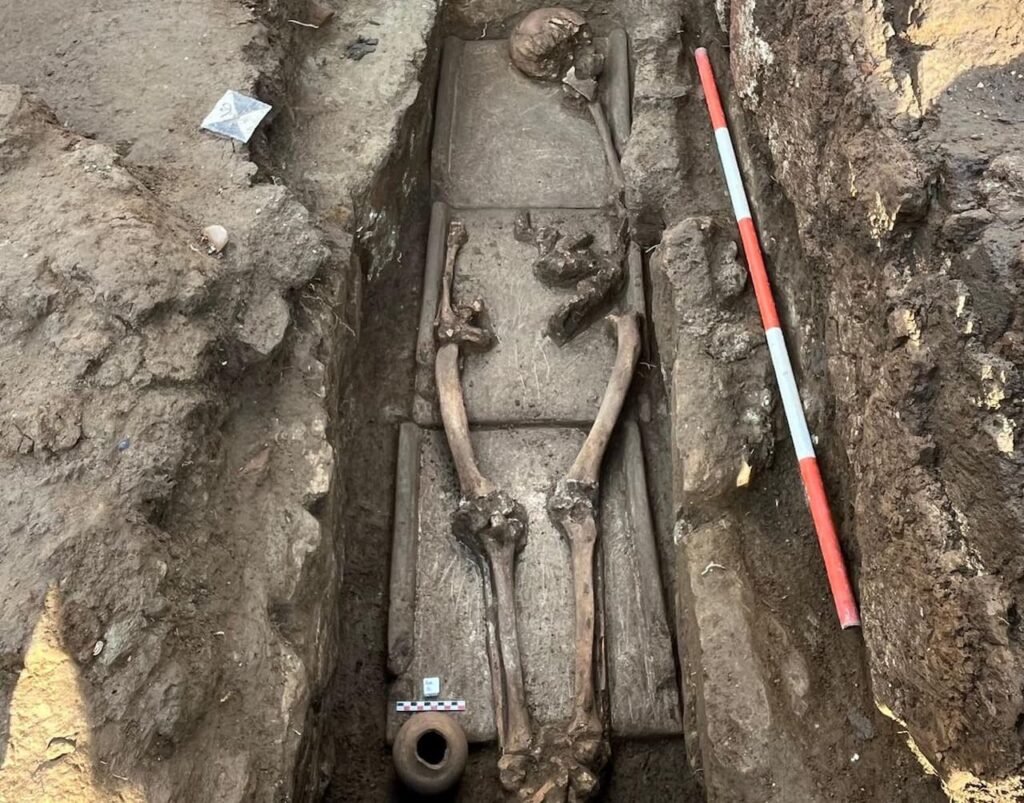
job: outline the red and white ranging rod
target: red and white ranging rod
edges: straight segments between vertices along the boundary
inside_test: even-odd
[[[695,55],[720,157],[751,277],[785,413],[799,464],[804,487],[840,623],[843,629],[860,625],[860,616],[849,580],[790,360],[781,328],[756,229],[753,222],[730,134],[706,49],[698,48]]]

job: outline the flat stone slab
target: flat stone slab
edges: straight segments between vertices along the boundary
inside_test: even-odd
[[[394,701],[419,698],[423,677],[441,677],[441,699],[466,699],[466,712],[456,714],[473,743],[496,740],[480,571],[469,554],[451,535],[450,518],[458,500],[456,479],[443,431],[421,431],[419,482],[403,482],[404,487],[418,488],[416,499],[397,499],[398,508],[413,507],[418,534],[415,557],[401,556],[400,566],[415,565],[415,607],[409,629],[413,635],[411,649],[405,644],[391,665],[402,670],[391,690],[388,714],[389,740],[407,715],[394,712]],[[540,428],[476,430],[472,437],[482,471],[512,493],[526,508],[529,518],[528,542],[517,562],[516,591],[519,631],[529,708],[534,724],[566,721],[572,712],[573,604],[569,549],[548,518],[544,505],[549,486],[569,468],[586,435],[581,428]],[[652,554],[653,542],[645,546],[646,535],[634,533],[627,474],[621,456],[612,458],[602,506],[602,529],[609,672],[613,730],[616,735],[648,736],[680,733],[678,703],[670,641],[661,598],[660,579],[640,553]],[[647,603],[652,592],[658,605]],[[396,518],[409,518],[400,508]]]
[[[609,689],[612,733],[621,737],[677,736],[683,732],[671,631],[667,617],[655,537],[650,511],[640,434],[635,421],[623,421],[620,426],[617,448],[608,449],[603,468],[600,543],[604,584],[604,615],[608,657]]]
[[[576,110],[566,106],[561,85],[531,80],[519,73],[509,61],[507,40],[465,41],[450,38],[446,43],[439,95],[438,121],[432,160],[436,198],[459,208],[506,207],[598,208],[606,204],[611,188],[604,153],[596,127],[586,109]]]
[[[616,344],[602,321],[597,321],[562,347],[543,334],[548,318],[572,292],[569,288],[548,288],[533,276],[532,265],[537,256],[536,245],[517,241],[513,235],[514,210],[450,210],[450,218],[464,222],[470,239],[460,252],[456,265],[455,300],[468,301],[479,296],[485,301],[498,342],[486,353],[465,355],[462,379],[470,423],[519,423],[590,424],[595,416],[615,358]],[[610,252],[615,232],[613,221],[600,211],[536,210],[531,213],[533,226],[556,225],[563,230],[587,230],[595,235],[595,248]],[[416,409],[419,424],[440,424],[434,393]],[[433,349],[433,331],[429,325],[420,332],[420,351]],[[432,388],[432,365],[424,364],[418,369],[425,374],[416,386]],[[425,294],[425,303],[436,304],[436,294]],[[432,321],[433,315],[424,315],[424,320]]]
[[[467,711],[458,716],[471,741],[490,741],[496,738],[488,661],[481,574],[469,552],[451,534],[450,520],[459,498],[454,470],[443,431],[423,432],[419,483],[416,597],[413,654],[406,677],[396,682],[393,699],[409,699],[406,695],[418,692],[422,677],[440,676],[443,698],[466,699]],[[517,562],[516,586],[519,632],[531,717],[540,722],[556,721],[570,714],[572,619],[564,613],[573,611],[568,547],[549,520],[544,507],[548,486],[570,465],[584,438],[583,431],[570,429],[480,430],[472,436],[481,470],[525,505],[529,518],[528,542]],[[405,720],[391,710],[389,720]]]

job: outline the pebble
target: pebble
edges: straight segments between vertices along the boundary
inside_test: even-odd
[[[354,61],[358,61],[368,54],[375,52],[379,40],[374,37],[367,37],[361,35],[353,42],[348,45],[346,49],[346,57]]]
[[[848,720],[850,724],[859,738],[866,741],[873,739],[875,735],[874,727],[871,721],[868,717],[856,710],[853,710],[848,713]]]

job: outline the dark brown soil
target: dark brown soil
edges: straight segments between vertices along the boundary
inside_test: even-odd
[[[327,801],[377,801],[392,784],[393,771],[385,738],[388,589],[398,423],[411,417],[416,340],[427,220],[425,203],[416,206],[413,198],[406,208],[408,216],[401,232],[403,261],[400,270],[375,270],[372,254],[367,253],[366,271],[374,277],[365,279],[362,303],[362,323],[346,396],[342,399],[338,419],[344,422],[343,449],[353,456],[347,467],[342,506],[344,514],[338,536],[344,568],[339,601],[341,612],[339,661],[328,692],[324,713],[330,738],[336,742],[339,760],[326,793]]]

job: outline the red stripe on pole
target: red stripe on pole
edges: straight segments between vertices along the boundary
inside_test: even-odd
[[[698,48],[695,54],[701,81],[713,127],[717,129],[726,127],[726,121],[707,52],[705,48]]]
[[[841,626],[845,628],[861,625],[857,604],[853,596],[846,569],[817,460],[813,457],[800,460],[800,469],[828,578]]]
[[[745,218],[737,222],[741,239],[764,328],[769,329],[781,326],[777,312],[757,233],[752,219]]]

